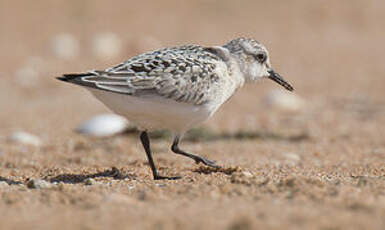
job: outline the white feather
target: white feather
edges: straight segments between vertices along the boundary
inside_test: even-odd
[[[160,97],[138,97],[122,94],[113,93],[106,91],[89,88],[90,92],[109,108],[118,114],[127,118],[141,129],[146,130],[167,129],[177,133],[183,133],[195,125],[204,121],[210,117],[215,111],[212,105],[196,105],[177,102],[173,100]]]

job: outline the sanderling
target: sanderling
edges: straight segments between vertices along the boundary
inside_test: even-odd
[[[166,48],[136,56],[114,67],[100,71],[96,70],[78,74],[65,74],[57,79],[84,86],[97,98],[113,111],[125,117],[136,125],[141,130],[140,139],[145,150],[154,179],[177,179],[181,177],[168,177],[159,175],[153,160],[150,146],[150,142],[147,132],[156,129],[166,129],[172,131],[175,135],[171,148],[173,152],[193,159],[197,163],[202,163],[211,167],[219,168],[214,161],[183,151],[179,147],[179,143],[183,134],[192,127],[206,120],[214,114],[220,106],[230,98],[245,83],[255,82],[259,79],[268,78],[283,86],[287,90],[292,91],[293,87],[271,68],[268,51],[262,44],[253,39],[237,38],[222,46],[205,47],[197,45],[187,45],[178,47]]]

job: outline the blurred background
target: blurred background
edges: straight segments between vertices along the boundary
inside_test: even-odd
[[[308,1],[296,0],[288,2],[276,1],[242,1],[236,4],[232,1],[199,0],[195,1],[117,1],[111,2],[95,0],[91,1],[48,1],[38,0],[33,2],[1,0],[0,5],[0,56],[1,64],[0,77],[2,81],[0,85],[0,135],[15,129],[26,129],[51,136],[60,131],[69,132],[77,124],[89,116],[107,110],[83,89],[58,82],[53,78],[65,73],[107,68],[140,53],[162,47],[186,44],[221,45],[234,38],[242,36],[254,38],[264,44],[270,50],[273,67],[297,88],[295,94],[306,100],[305,114],[315,107],[334,106],[333,110],[340,110],[344,107],[359,107],[370,116],[381,107],[383,112],[385,76],[385,67],[383,61],[385,32],[384,3],[380,1],[326,1],[322,0]],[[245,127],[256,129],[269,124],[270,111],[261,103],[270,90],[282,90],[271,81],[249,86],[237,94],[208,124],[214,128],[230,130]],[[334,128],[345,125],[342,118]],[[321,114],[312,114],[310,118],[316,119]]]
[[[193,143],[187,141],[182,145],[194,152],[211,153],[204,155],[226,165],[239,165],[251,171],[248,175],[264,175],[272,187],[263,192],[264,184],[256,187],[238,185],[233,188],[222,188],[216,179],[229,182],[227,175],[217,174],[202,175],[189,170],[194,167],[190,161],[168,154],[170,140],[155,141],[155,151],[169,174],[188,174],[193,182],[203,184],[187,188],[178,187],[168,193],[155,186],[137,183],[129,186],[145,186],[139,191],[126,189],[120,195],[150,199],[151,203],[142,203],[141,209],[128,211],[132,216],[154,214],[160,222],[175,214],[174,209],[182,207],[195,217],[186,221],[182,211],[176,219],[181,223],[205,221],[212,222],[213,213],[225,222],[242,212],[247,217],[257,212],[263,223],[269,226],[280,226],[276,219],[286,218],[288,225],[294,225],[299,221],[313,227],[313,220],[321,220],[323,229],[335,229],[333,223],[355,227],[364,222],[373,228],[382,226],[385,207],[384,188],[367,178],[384,177],[385,128],[385,1],[377,0],[295,0],[289,1],[231,0],[157,1],[45,0],[23,1],[0,0],[0,164],[3,181],[16,184],[30,177],[48,178],[66,173],[75,174],[94,173],[98,168],[116,166],[147,180],[151,181],[142,148],[136,137],[119,137],[102,142],[91,139],[82,139],[74,130],[85,121],[108,110],[83,88],[57,81],[55,77],[68,73],[107,68],[140,53],[160,48],[185,44],[222,45],[237,37],[251,37],[263,43],[270,52],[273,68],[295,87],[295,93],[289,93],[270,80],[244,87],[228,102],[203,127],[221,138],[215,142]],[[49,221],[54,227],[58,221],[64,223],[76,215],[106,223],[128,221],[126,216],[117,221],[115,213],[121,209],[106,205],[100,214],[83,212],[83,207],[96,207],[101,203],[103,191],[109,191],[110,187],[97,190],[76,187],[72,190],[64,188],[62,193],[9,193],[0,204],[1,216],[14,219],[20,217]],[[18,209],[5,211],[9,201],[33,205],[41,216],[31,216],[28,212],[19,213]],[[51,204],[60,204],[62,209],[72,212],[57,219],[47,218],[55,207]],[[300,174],[304,177],[294,182],[277,182],[271,179]],[[305,202],[289,200],[290,194],[304,194]],[[218,200],[227,200],[234,211],[223,208]],[[319,187],[312,184],[311,175],[318,175]],[[196,202],[194,206],[184,204],[185,196]],[[318,192],[302,192],[306,184],[310,189],[319,188]],[[218,192],[203,201],[196,197]],[[115,197],[117,203],[126,203],[126,197]],[[25,143],[39,146],[33,149],[22,147]],[[206,211],[195,211],[207,204]],[[223,229],[225,225],[207,225]],[[363,183],[357,176],[367,176]],[[152,202],[158,203],[153,212]],[[164,200],[181,201],[178,204]],[[68,209],[68,204],[74,205],[74,209]],[[75,218],[77,224],[83,221]],[[233,203],[234,196],[239,198]]]

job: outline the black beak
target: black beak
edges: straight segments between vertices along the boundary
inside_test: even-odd
[[[286,89],[290,91],[293,91],[294,89],[291,85],[282,78],[279,74],[275,72],[272,69],[268,71],[269,75],[268,78],[274,81],[282,86]]]

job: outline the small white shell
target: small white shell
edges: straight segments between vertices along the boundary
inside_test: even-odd
[[[42,143],[41,139],[38,137],[34,135],[30,134],[26,132],[20,131],[18,131],[13,133],[8,137],[9,141],[22,144],[36,146],[40,146]]]
[[[266,95],[264,99],[265,104],[279,110],[286,112],[298,112],[304,108],[305,102],[302,98],[293,93],[284,92],[283,90],[273,90]]]
[[[78,132],[86,135],[98,137],[106,137],[115,135],[122,132],[128,127],[128,123],[126,119],[120,116],[113,114],[101,114],[103,115],[98,115],[86,121],[79,126],[76,130]]]

